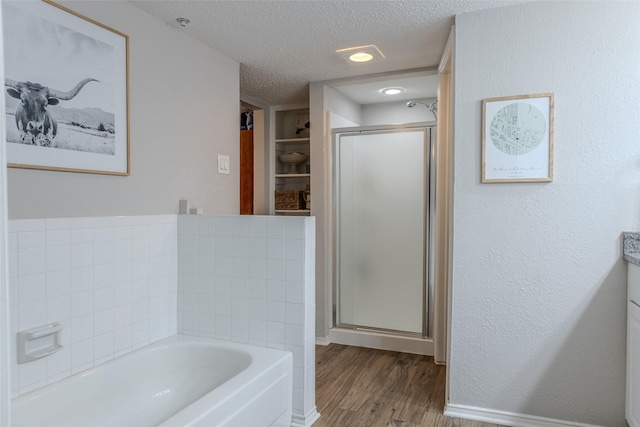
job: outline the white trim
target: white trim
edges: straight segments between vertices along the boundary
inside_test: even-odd
[[[565,427],[569,426],[576,427],[600,427],[596,425],[568,421],[530,415],[509,412],[456,404],[445,404],[444,416],[461,418],[465,419],[511,426],[516,427]]]
[[[320,413],[318,413],[315,406],[304,416],[300,416],[295,414],[292,416],[291,427],[311,427],[320,417]]]
[[[331,344],[331,339],[330,341],[329,337],[316,337],[315,340],[316,345],[325,346],[329,346],[327,345]]]
[[[329,338],[332,343],[393,351],[432,356],[434,347],[433,340],[424,338],[399,335],[394,335],[370,331],[335,328],[329,330]]]
[[[454,43],[455,25],[453,25],[450,30],[450,32],[444,49],[441,58],[438,68],[438,73],[443,73],[450,56],[451,56],[453,49]]]

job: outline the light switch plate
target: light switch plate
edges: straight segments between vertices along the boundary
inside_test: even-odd
[[[223,155],[218,155],[218,174],[229,174],[230,172],[229,168],[230,160],[229,156]]]

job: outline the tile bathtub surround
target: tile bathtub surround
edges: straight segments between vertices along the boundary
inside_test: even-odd
[[[62,338],[63,349],[54,355],[26,364],[17,364],[15,347],[11,353],[12,377],[12,391],[15,396],[56,381],[173,334],[177,331],[177,215],[155,215],[151,216],[70,218],[9,221],[10,303],[12,346],[18,331],[58,321],[63,325]]]
[[[286,350],[293,352],[293,406],[294,420],[304,426],[315,413],[315,217],[218,216],[180,215],[178,219],[179,245],[178,330],[181,333]]]

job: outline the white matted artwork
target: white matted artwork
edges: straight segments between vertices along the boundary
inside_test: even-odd
[[[48,0],[38,1],[3,1],[5,88],[7,135],[7,158],[9,167],[120,175],[129,175],[128,72],[128,36],[123,34]]]
[[[553,177],[553,114],[554,102],[552,93],[515,96],[483,99],[482,104],[482,183],[519,182],[551,182]]]

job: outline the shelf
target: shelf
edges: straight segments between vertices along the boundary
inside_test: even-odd
[[[310,139],[311,138],[293,138],[289,139],[277,139],[274,141],[276,144],[281,143],[291,144],[292,143],[309,143]]]
[[[285,173],[286,174],[276,174],[275,177],[278,178],[301,178],[310,177],[310,173],[293,174],[289,174]]]
[[[310,210],[308,209],[303,209],[299,210],[275,210],[275,213],[310,213]]]
[[[271,107],[270,122],[270,135],[269,145],[271,161],[269,168],[269,181],[270,193],[280,190],[287,190],[304,191],[310,187],[311,182],[310,163],[309,159],[294,167],[280,161],[280,155],[295,152],[302,153],[310,157],[310,146],[311,140],[308,133],[308,129],[299,133],[300,129],[309,122],[309,105],[297,104]],[[282,216],[311,216],[311,209],[297,209],[293,210],[283,209],[275,209],[275,197],[272,195],[270,203],[270,213]],[[302,203],[294,206],[306,206]],[[286,173],[292,171],[296,173]]]

